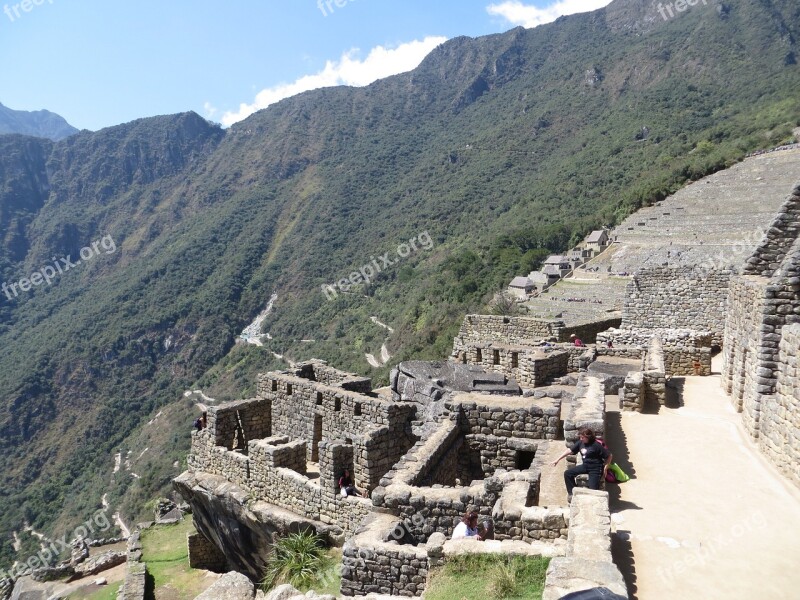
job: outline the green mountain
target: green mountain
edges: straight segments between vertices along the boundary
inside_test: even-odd
[[[184,390],[201,388],[221,401],[252,393],[256,371],[286,366],[275,354],[297,361],[314,356],[383,381],[391,364],[406,358],[445,357],[464,312],[477,310],[513,276],[534,268],[549,251],[560,250],[598,225],[611,223],[691,180],[734,163],[749,151],[785,142],[800,122],[800,69],[796,63],[800,8],[794,0],[731,0],[692,7],[665,21],[652,3],[618,0],[603,10],[565,18],[532,30],[518,28],[496,36],[454,39],[434,50],[416,70],[361,88],[326,88],[283,100],[225,131],[192,113],[144,119],[92,133],[82,132],[58,142],[15,135],[0,136],[0,274],[6,286],[0,294],[0,550],[0,566],[13,560],[12,533],[29,523],[35,530],[62,533],[101,506],[102,496],[127,520],[144,517],[147,502],[181,471],[194,409]],[[279,296],[263,327],[273,337],[262,347],[234,344],[238,335],[266,305],[273,292]],[[370,369],[364,354],[378,355],[384,342],[393,358],[383,368]],[[368,284],[338,284],[368,266],[379,272]]]
[[[31,111],[14,110],[0,104],[0,134],[16,133],[26,135],[45,138],[55,141],[61,140],[79,131],[68,123],[64,118],[47,110]]]

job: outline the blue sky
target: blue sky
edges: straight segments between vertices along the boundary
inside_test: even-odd
[[[203,0],[136,0],[0,0],[0,102],[16,110],[46,109],[59,113],[76,127],[94,130],[142,117],[193,110],[207,118],[229,125],[281,98],[322,85],[365,85],[376,79],[414,68],[431,49],[445,40],[460,35],[477,36],[505,31],[520,24],[529,27],[554,20],[557,16],[596,9],[609,3],[605,0],[235,0],[226,3]]]

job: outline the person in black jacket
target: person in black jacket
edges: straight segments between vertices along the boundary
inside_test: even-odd
[[[588,474],[589,480],[588,487],[595,490],[599,489],[600,483],[604,478],[613,457],[609,450],[597,441],[593,431],[589,428],[585,428],[579,431],[579,440],[568,449],[556,460],[552,463],[555,467],[560,460],[571,454],[581,453],[582,463],[565,471],[564,478],[568,496],[568,501],[571,502],[576,476],[580,474]]]

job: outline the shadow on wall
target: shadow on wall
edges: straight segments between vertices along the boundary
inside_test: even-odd
[[[684,406],[684,394],[685,378],[681,377],[673,377],[666,383],[666,392],[665,405],[667,408],[674,409],[680,408]]]

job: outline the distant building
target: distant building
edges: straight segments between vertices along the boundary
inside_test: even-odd
[[[536,286],[538,290],[543,290],[555,283],[560,279],[560,270],[556,267],[546,266],[540,271],[531,272],[528,277]]]
[[[606,229],[592,231],[587,237],[584,243],[586,248],[592,251],[594,255],[601,253],[610,243],[610,238]]]
[[[527,299],[528,295],[532,293],[536,288],[535,284],[529,277],[519,276],[513,279],[508,288],[508,293],[520,299]]]
[[[548,269],[546,272],[552,273],[557,271],[559,277],[563,277],[569,273],[573,268],[568,257],[564,255],[551,255],[544,262],[543,272]]]

